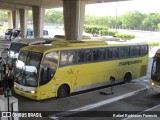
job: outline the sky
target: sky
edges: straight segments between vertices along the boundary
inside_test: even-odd
[[[160,13],[160,0],[131,0],[129,1],[118,2],[104,3],[94,4],[86,5],[86,10],[85,14],[87,15],[98,16],[116,16],[117,13],[117,16],[123,15],[125,13],[131,11],[138,11],[142,13]]]

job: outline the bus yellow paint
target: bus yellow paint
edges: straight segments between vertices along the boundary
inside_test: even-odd
[[[148,55],[148,43],[138,43],[134,44],[132,43],[128,44],[124,43],[120,44],[109,44],[105,41],[97,40],[98,41],[93,41],[56,41],[49,45],[44,45],[28,46],[21,49],[19,57],[19,61],[25,62],[25,66],[22,67],[27,69],[15,68],[15,76],[20,77],[20,72],[23,74],[20,80],[15,80],[15,85],[14,89],[16,93],[25,97],[36,100],[40,100],[49,98],[54,97],[65,97],[70,94],[76,92],[97,87],[108,85],[110,84],[110,78],[111,76],[115,77],[116,81],[114,82],[127,82],[133,79],[139,78],[146,75],[147,71]],[[36,68],[34,73],[30,73],[29,71],[32,67],[32,72]]]

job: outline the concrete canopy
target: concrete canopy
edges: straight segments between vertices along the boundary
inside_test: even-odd
[[[64,1],[62,0],[0,0],[0,8],[3,9],[23,9],[21,8],[25,9],[23,8],[27,9],[28,7],[28,9],[33,6],[39,6],[45,8],[50,8],[61,7],[63,6],[62,2]],[[125,0],[80,0],[86,3],[87,4],[93,4],[106,2],[110,2],[123,1],[127,1]]]
[[[22,35],[24,38],[27,24],[26,19],[26,12],[24,12],[28,9],[32,9],[33,15],[33,23],[34,33],[34,37],[42,37],[43,35],[44,23],[44,19],[45,9],[61,7],[63,7],[64,19],[65,39],[68,40],[81,40],[83,32],[84,15],[85,11],[85,5],[88,4],[92,4],[110,2],[114,2],[125,1],[127,0],[0,0],[0,9],[2,9],[11,10],[13,14],[13,26],[14,28],[18,28],[18,19],[16,20],[17,17],[16,16],[17,10],[19,10],[20,16],[20,22],[22,31]]]

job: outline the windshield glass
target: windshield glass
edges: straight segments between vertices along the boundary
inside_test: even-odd
[[[15,30],[12,35],[13,37],[17,37],[20,33],[20,30]]]
[[[40,53],[25,51],[21,51],[18,59],[19,60],[25,63],[26,68],[28,68],[30,65],[33,69],[33,65],[36,69],[36,71],[35,72],[31,72],[26,69],[21,69],[16,67],[15,70],[16,80],[14,81],[20,84],[25,86],[36,87],[38,86],[38,76],[39,66],[42,58],[42,54]]]
[[[20,53],[18,59],[19,60],[20,60],[25,63],[28,55],[29,53],[29,51],[20,51]]]
[[[156,54],[153,60],[152,68],[151,75],[152,80],[160,82],[160,54]]]
[[[5,34],[8,35],[10,35],[12,31],[12,29],[7,29],[9,30],[6,30]]]

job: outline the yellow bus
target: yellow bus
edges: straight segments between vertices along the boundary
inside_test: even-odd
[[[149,88],[153,91],[160,93],[160,49],[158,50],[157,51],[154,57],[153,56],[153,60],[151,72],[151,83],[150,81],[151,87]]]
[[[72,41],[64,42],[56,41],[51,45],[46,45],[28,46],[21,49],[18,59],[16,64],[15,73],[16,78],[14,84],[14,89],[17,94],[24,96],[31,99],[37,100],[48,99],[46,98],[56,97],[60,98],[65,97],[72,93],[97,87],[108,85],[111,84],[109,80],[111,75],[116,78],[115,83],[120,82],[128,82],[132,79],[135,79],[146,75],[147,70],[148,56],[148,43],[130,44],[107,44],[106,41]]]

